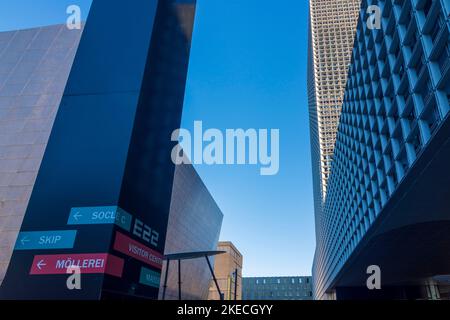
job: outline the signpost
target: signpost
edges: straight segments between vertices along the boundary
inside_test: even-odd
[[[58,231],[42,231],[20,232],[15,245],[14,250],[29,250],[52,249],[60,249],[73,248],[77,231],[75,230],[60,230]]]
[[[103,207],[90,207],[72,208],[69,217],[67,224],[70,225],[78,225],[101,224],[114,224],[120,227],[126,231],[130,231],[131,227],[132,216],[128,213],[117,206],[107,206]]]
[[[142,266],[141,270],[139,282],[141,284],[153,287],[158,288],[160,287],[161,273],[156,272]]]
[[[30,272],[30,275],[47,275],[66,274],[68,269],[76,267],[80,269],[81,274],[107,274],[121,278],[124,266],[124,260],[113,255],[103,253],[99,254],[88,254],[56,255],[35,255]]]

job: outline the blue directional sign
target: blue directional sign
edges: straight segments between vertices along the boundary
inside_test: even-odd
[[[77,230],[61,230],[59,231],[42,231],[20,232],[17,239],[15,246],[15,250],[27,250],[50,249],[58,249],[73,248],[76,236]]]
[[[68,221],[68,225],[76,225],[99,224],[115,224],[125,230],[129,232],[131,228],[132,216],[128,213],[122,209],[116,206],[105,206],[101,207],[88,207],[72,208],[69,217]]]

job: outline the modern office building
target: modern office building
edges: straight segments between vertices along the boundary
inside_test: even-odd
[[[307,79],[311,150],[313,187],[316,243],[321,242],[323,218],[322,210],[325,200],[330,172],[337,130],[348,72],[354,40],[358,14],[360,7],[361,0],[309,0],[308,62],[308,74]]]
[[[174,167],[169,156],[174,145],[170,138],[173,130],[179,127],[183,102],[195,6],[195,1],[157,1],[139,0],[129,4],[113,5],[94,0],[84,30],[68,30],[64,25],[0,33],[0,265],[3,282],[0,288],[0,298],[29,299],[111,299],[158,298],[164,253],[180,249],[210,250],[216,247],[223,215],[191,166]],[[184,296],[204,297],[209,285],[208,266],[192,265],[192,278],[185,279]],[[82,273],[82,290],[67,290],[67,267],[78,266]],[[118,20],[121,24],[110,24],[110,20]]]
[[[313,187],[315,224],[316,243],[321,242],[324,221],[322,211],[326,196],[336,136],[351,55],[354,39],[358,14],[361,0],[310,0],[309,12],[308,57],[308,74],[307,79],[311,150]]]
[[[313,270],[315,296],[320,299],[390,298],[395,299],[442,299],[448,297],[448,276],[450,272],[450,188],[450,120],[449,116],[450,84],[450,2],[445,0],[364,0],[361,7],[335,147],[321,224]],[[369,290],[367,283],[369,266],[378,266],[381,273],[381,290]],[[368,5],[377,5],[381,10],[381,28],[373,28],[366,23],[369,18]]]
[[[243,300],[313,300],[312,285],[312,277],[300,277],[297,276],[293,277],[243,277]]]
[[[332,158],[341,108],[354,39],[357,19],[361,0],[310,0],[309,15],[308,71],[308,99],[310,118],[311,143],[315,200],[319,208],[325,197],[327,189],[327,182],[330,172]]]
[[[223,296],[224,300],[242,300],[242,279],[243,257],[242,255],[232,242],[224,241],[218,244],[217,250],[226,252],[223,254],[217,255],[215,259],[214,272],[217,279],[218,285]],[[209,293],[209,300],[220,300],[219,291],[218,293],[217,286],[211,278]]]

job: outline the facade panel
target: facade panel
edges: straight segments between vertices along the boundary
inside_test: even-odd
[[[175,171],[174,183],[166,242],[165,254],[169,254],[204,251],[214,251],[217,247],[223,216],[221,211],[192,165],[177,165]],[[211,274],[205,258],[181,261],[182,280],[182,300],[207,300]],[[178,300],[178,269],[177,261],[170,261],[165,300]],[[159,299],[162,299],[163,284],[167,262],[164,261]],[[210,257],[211,262],[215,261]]]
[[[357,31],[344,99],[324,210],[323,239],[319,244],[316,260],[317,294],[322,298],[340,286],[358,283],[356,274],[365,274],[365,268],[372,263],[383,267],[386,282],[394,286],[400,282],[425,283],[425,278],[449,273],[449,262],[444,253],[448,250],[448,232],[441,233],[439,229],[448,227],[448,202],[445,190],[449,180],[448,160],[448,138],[450,85],[449,2],[439,0],[363,1],[358,21]],[[378,5],[382,13],[380,29],[370,29],[366,22],[369,17],[366,10],[369,5]],[[437,298],[436,294],[416,293],[416,298]],[[389,294],[405,298],[405,292],[400,293],[392,289]],[[342,296],[350,297],[347,288]],[[427,287],[429,292],[433,285]]]
[[[81,35],[81,30],[69,30],[64,26],[60,25],[33,29],[0,33],[0,201],[0,284],[4,277],[40,165],[53,123],[58,108]]]

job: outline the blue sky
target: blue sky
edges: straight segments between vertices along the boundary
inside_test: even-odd
[[[260,176],[258,166],[196,166],[197,170],[224,213],[221,240],[231,240],[244,255],[244,276],[310,275],[315,245],[306,81],[308,0],[198,0],[197,13],[194,32],[182,125],[183,128],[192,129],[194,120],[202,120],[204,128],[232,129],[237,128],[255,128],[280,129],[280,170],[277,176]],[[66,16],[65,11],[68,5],[77,4],[82,8],[83,18],[86,18],[91,0],[13,0],[0,2],[0,31],[65,22]]]

